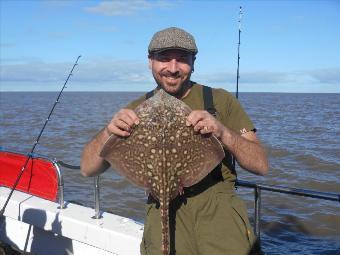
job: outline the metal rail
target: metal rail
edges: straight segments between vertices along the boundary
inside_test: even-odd
[[[95,219],[99,219],[103,217],[102,216],[100,210],[100,190],[99,181],[100,175],[95,177],[94,178],[94,202],[95,206],[94,207],[95,211],[95,215],[91,218]]]
[[[269,185],[252,182],[241,180],[236,180],[236,187],[240,187],[253,188],[254,190],[254,231],[258,239],[260,239],[260,232],[261,212],[262,190],[271,192],[287,194],[291,195],[308,197],[313,198],[325,200],[334,201],[340,202],[340,193],[322,192],[313,190],[305,189],[301,189],[281,186]],[[100,207],[100,196],[99,176],[94,178],[95,202],[95,215],[91,218],[97,219],[101,218]],[[62,166],[67,167],[73,169],[80,169],[80,166],[73,166],[65,163],[61,161],[57,162]]]
[[[261,212],[262,190],[271,192],[287,194],[291,195],[308,197],[313,198],[325,200],[334,201],[340,202],[340,193],[323,192],[312,190],[306,189],[302,189],[280,186],[263,184],[241,180],[236,180],[236,187],[254,188],[254,231],[257,237],[260,238],[260,232]],[[99,176],[94,178],[95,202],[95,215],[91,218],[97,219],[101,218],[100,209],[100,196]],[[57,162],[62,166],[67,167],[73,169],[80,169],[80,166],[73,166],[60,161]]]
[[[260,232],[261,210],[261,198],[262,190],[273,192],[286,194],[313,198],[325,200],[334,201],[340,202],[340,193],[322,192],[313,190],[292,188],[281,186],[269,185],[246,181],[240,180],[236,180],[236,186],[250,188],[254,188],[254,230],[257,238],[260,238]]]
[[[263,184],[259,183],[246,181],[242,180],[236,180],[236,187],[240,187],[251,188],[254,190],[254,231],[257,237],[260,238],[260,233],[261,211],[262,191],[266,191],[291,195],[297,196],[301,196],[331,201],[340,202],[340,193],[324,192],[314,190],[306,189],[302,189],[280,186]],[[64,209],[64,200],[63,191],[64,189],[63,180],[59,166],[62,166],[71,169],[79,170],[81,166],[76,166],[68,164],[62,161],[53,160],[53,163],[56,167],[58,175],[59,193],[59,199],[60,209]],[[94,178],[94,207],[95,213],[92,219],[99,219],[102,217],[100,209],[100,194],[99,175]],[[34,154],[34,157],[38,157],[48,159],[47,157],[38,154]],[[0,146],[0,150],[2,149]]]
[[[94,209],[95,213],[93,217],[92,215],[92,219],[98,219],[102,218],[102,214],[100,210],[100,187],[99,183],[100,175],[94,177]],[[66,163],[62,161],[57,161],[57,163],[61,166],[71,169],[76,170],[80,170],[80,166],[77,166]]]
[[[266,191],[285,194],[297,196],[301,196],[331,201],[340,202],[340,193],[324,192],[314,190],[306,189],[302,189],[280,186],[263,184],[259,183],[246,181],[242,180],[236,180],[236,187],[240,187],[251,188],[254,190],[254,230],[257,238],[260,238],[261,230],[260,226],[261,218],[261,213],[262,191]],[[35,153],[30,155],[33,158],[42,158],[51,161],[55,167],[57,171],[59,191],[59,199],[60,209],[63,209],[65,207],[64,202],[64,186],[63,177],[60,170],[59,166],[71,169],[79,170],[81,166],[76,166],[68,164],[62,161],[52,160],[45,156]],[[96,219],[100,219],[102,216],[100,210],[100,194],[99,175],[94,178],[94,210],[95,212],[92,218]],[[7,151],[16,153],[21,154],[25,154],[23,153],[6,150],[0,147],[0,151]]]
[[[65,208],[64,197],[64,185],[63,176],[59,166],[57,162],[54,159],[53,164],[56,169],[56,171],[58,178],[58,193],[59,205],[59,209],[63,209]]]

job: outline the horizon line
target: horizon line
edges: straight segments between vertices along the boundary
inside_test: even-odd
[[[314,92],[294,91],[238,91],[238,93],[269,93],[296,94],[340,94],[340,90],[339,92]],[[150,90],[141,90],[131,91],[111,90],[88,90],[80,91],[76,90],[66,91],[66,90],[62,92],[65,93],[91,93],[96,92],[105,93],[109,92],[124,93],[146,93]],[[13,93],[38,92],[46,93],[51,92],[60,92],[60,90],[24,90],[20,91],[15,90],[11,90],[1,91],[0,89],[0,93]],[[229,93],[236,93],[236,91],[230,91],[228,90]]]

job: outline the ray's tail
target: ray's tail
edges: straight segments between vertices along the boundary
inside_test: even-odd
[[[169,200],[165,198],[161,198],[160,201],[160,210],[161,216],[162,236],[162,244],[161,248],[162,252],[163,255],[169,255],[170,250],[169,233]]]

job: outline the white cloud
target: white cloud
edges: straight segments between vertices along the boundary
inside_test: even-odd
[[[90,86],[93,91],[97,88],[92,86],[95,84],[102,87],[97,87],[98,90],[105,90],[105,86],[118,84],[120,90],[128,90],[132,86],[147,85],[154,84],[152,75],[147,65],[147,61],[143,62],[141,61],[119,60],[98,58],[94,59],[89,59],[81,58],[75,70],[71,80],[76,83],[79,89],[85,88]],[[11,84],[21,85],[26,84],[48,84],[57,86],[63,83],[72,67],[73,63],[48,63],[41,61],[32,59],[28,60],[10,59],[1,59],[0,78],[1,83],[7,87]],[[278,88],[282,85],[295,84],[299,86],[326,85],[336,86],[340,85],[340,68],[310,70],[290,72],[250,71],[241,72],[240,83],[250,85],[274,87]],[[208,84],[212,86],[226,86],[236,83],[236,76],[235,72],[225,72],[201,74],[195,72],[193,75],[193,80],[204,84]]]
[[[286,83],[305,84],[319,83],[328,84],[340,84],[340,68],[330,68],[328,69],[321,69],[300,71],[290,72],[283,72],[265,71],[261,70],[257,71],[245,71],[241,72],[240,77],[240,82],[244,83],[255,84],[288,84]],[[202,80],[217,83],[236,83],[236,72],[220,72],[216,73],[197,75],[198,80]]]
[[[173,5],[168,1],[162,0],[164,1],[158,1],[136,0],[115,0],[113,1],[104,1],[95,6],[85,8],[85,11],[92,13],[108,16],[118,16],[131,15],[137,12],[155,8],[167,8]]]
[[[289,76],[289,74],[282,72],[260,71],[245,71],[240,74],[240,81],[242,81],[242,83],[250,83],[259,84],[257,83],[265,84],[269,84],[287,82],[290,80],[295,79]],[[225,71],[227,72],[222,72],[214,73],[203,75],[196,76],[200,79],[205,80],[210,82],[223,83],[232,83],[236,82],[236,74],[233,70],[233,72],[229,72]]]
[[[321,69],[309,71],[307,71],[307,74],[314,78],[317,82],[324,83],[328,83],[333,84],[340,85],[340,68],[329,68],[325,69]]]
[[[136,62],[124,60],[105,60],[101,59],[85,60],[80,59],[79,65],[74,72],[72,79],[74,81],[82,83],[130,83],[143,83],[152,80],[146,63]],[[11,82],[25,82],[30,83],[35,82],[46,83],[63,81],[67,76],[73,64],[71,63],[46,63],[42,61],[26,61],[28,62],[16,63],[10,62],[1,66],[0,75],[0,79],[2,83]]]

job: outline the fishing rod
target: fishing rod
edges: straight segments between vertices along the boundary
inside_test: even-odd
[[[240,47],[241,29],[241,20],[243,12],[242,11],[242,6],[240,6],[239,11],[239,17],[238,22],[239,26],[238,31],[238,48],[237,65],[237,72],[236,89],[236,98],[238,99],[239,84],[239,80],[240,76],[239,74],[240,56]],[[232,157],[232,164],[235,170],[236,165],[236,161],[235,157]]]
[[[0,217],[2,217],[4,213],[8,203],[24,172],[28,164],[29,160],[33,158],[33,154],[35,149],[39,142],[40,138],[41,137],[50,118],[56,106],[59,102],[61,95],[66,87],[66,85],[68,81],[71,76],[74,69],[77,65],[78,61],[81,56],[78,56],[66,80],[65,81],[63,86],[57,97],[57,98],[47,118],[45,121],[43,126],[35,142],[30,152],[22,168],[21,169],[19,174],[6,200],[0,212]]]
[[[239,72],[240,56],[240,46],[241,30],[241,20],[243,12],[242,11],[242,6],[240,6],[239,13],[239,18],[238,22],[239,26],[238,33],[238,49],[237,66],[237,75],[236,92],[236,98],[238,98],[239,82],[239,77],[240,79]]]

